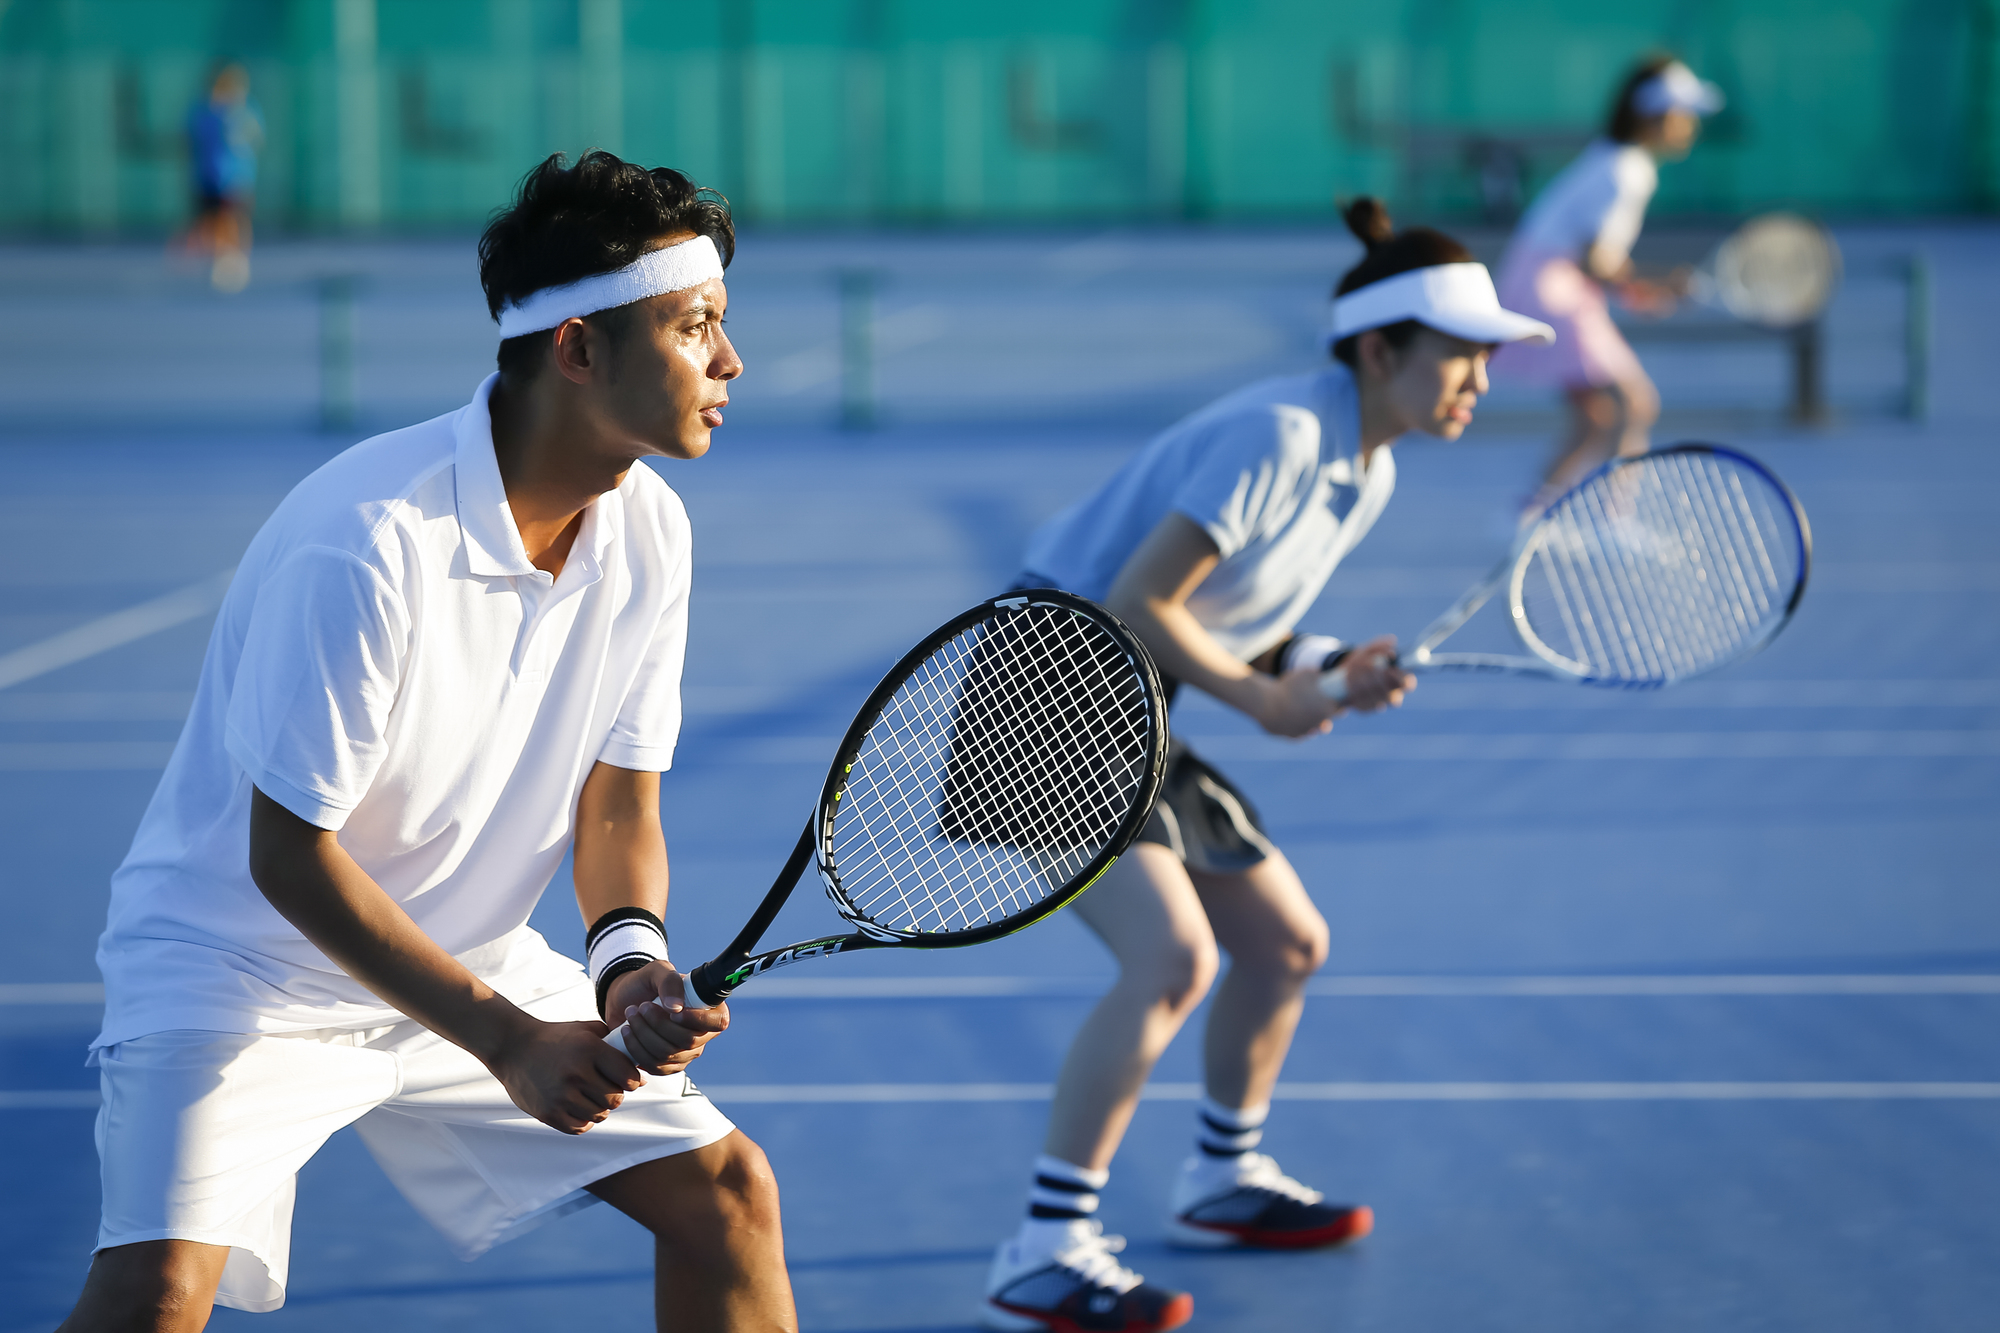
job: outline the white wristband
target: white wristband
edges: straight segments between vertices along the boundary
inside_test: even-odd
[[[1279,666],[1281,674],[1304,667],[1318,670],[1323,669],[1327,659],[1347,646],[1344,642],[1334,637],[1314,634],[1298,635],[1288,643]]]
[[[606,914],[588,932],[586,943],[586,968],[597,995],[598,1007],[602,1011],[609,985],[616,976],[668,957],[668,941],[662,923],[649,912],[639,908],[620,908]]]

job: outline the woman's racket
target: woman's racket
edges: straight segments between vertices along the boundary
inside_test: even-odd
[[[1054,912],[1090,885],[1130,845],[1150,815],[1163,780],[1167,740],[1166,700],[1150,656],[1127,626],[1090,601],[1053,589],[1029,589],[984,602],[949,621],[906,655],[872,692],[839,747],[814,812],[779,877],[734,942],[690,974],[691,999],[703,1006],[719,1004],[747,979],[791,963],[874,947],[949,948],[981,943],[1014,932]],[[834,909],[856,929],[752,954],[810,862],[814,862]],[[622,1027],[607,1038],[624,1050]]]
[[[1719,307],[1741,320],[1775,329],[1794,328],[1817,319],[1836,293],[1842,276],[1841,255],[1830,234],[1819,224],[1798,214],[1779,212],[1755,216],[1736,229],[1688,279],[1689,295],[1702,303]]]
[[[1688,442],[1607,464],[1557,500],[1518,540],[1508,557],[1422,634],[1400,663],[1409,671],[1453,670],[1526,674],[1602,686],[1660,687],[1705,674],[1763,648],[1785,627],[1802,598],[1810,567],[1812,542],[1805,512],[1787,487],[1758,461],[1728,448]],[[1514,627],[1531,656],[1433,651],[1503,587]],[[1344,670],[1325,671],[1320,686],[1331,698],[1346,698]]]

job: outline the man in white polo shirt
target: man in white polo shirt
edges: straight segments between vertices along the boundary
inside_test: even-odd
[[[108,988],[105,1027],[93,1047],[105,1097],[98,1124],[105,1210],[90,1278],[65,1330],[201,1328],[215,1303],[255,1312],[283,1304],[295,1173],[334,1130],[351,1123],[404,1194],[467,1259],[534,1225],[602,1198],[656,1233],[659,1319],[701,1330],[793,1327],[775,1187],[762,1153],[689,1083],[684,1069],[728,1022],[726,1008],[690,1009],[661,925],[669,879],[657,797],[678,736],[691,555],[684,507],[642,457],[701,457],[741,364],[720,326],[733,233],[725,204],[678,173],[594,155],[542,163],[480,242],[481,277],[502,337],[498,370],[459,412],[358,444],[300,483],[250,545],[217,621],[188,724],[120,871],[98,957]],[[525,923],[571,847],[589,969],[558,955]]]

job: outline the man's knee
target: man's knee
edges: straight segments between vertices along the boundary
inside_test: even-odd
[[[59,1333],[169,1333],[201,1329],[208,1321],[227,1248],[182,1241],[149,1241],[106,1249],[94,1258],[81,1298]]]
[[[698,1168],[680,1193],[688,1197],[665,1200],[648,1223],[654,1233],[684,1244],[699,1244],[733,1232],[775,1230],[779,1224],[780,1211],[777,1184],[767,1158],[759,1146],[739,1131],[689,1156],[689,1165]]]

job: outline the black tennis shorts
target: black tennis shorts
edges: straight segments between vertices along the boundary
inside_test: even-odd
[[[1252,803],[1222,774],[1202,759],[1176,735],[1169,740],[1167,772],[1159,802],[1138,839],[1170,848],[1192,872],[1232,873],[1247,870],[1276,852]]]

